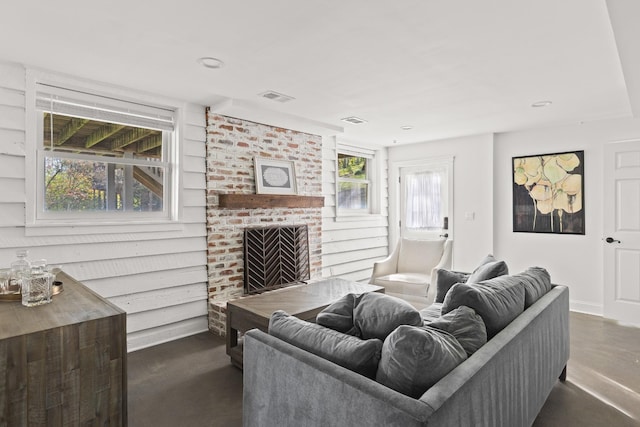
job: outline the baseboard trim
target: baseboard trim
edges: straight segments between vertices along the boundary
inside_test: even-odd
[[[570,310],[576,312],[599,316],[603,317],[603,306],[599,304],[595,304],[582,301],[570,300]]]

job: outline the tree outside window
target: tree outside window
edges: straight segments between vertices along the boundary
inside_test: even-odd
[[[370,158],[367,157],[343,153],[338,153],[337,159],[338,179],[337,197],[338,209],[344,209],[354,211],[369,211],[370,207],[370,189],[371,185],[370,168]]]
[[[39,162],[38,217],[62,219],[113,212],[132,213],[137,218],[171,218],[170,212],[175,139],[174,124],[175,120],[174,111],[75,91],[37,83],[36,102],[36,112],[39,132],[37,150]]]

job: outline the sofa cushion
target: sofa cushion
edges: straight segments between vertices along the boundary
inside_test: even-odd
[[[467,279],[467,283],[476,283],[496,277],[508,274],[508,268],[505,262],[496,260],[492,254],[488,255]]]
[[[434,303],[424,308],[419,311],[425,325],[441,317],[442,313],[441,314],[442,308],[442,303]]]
[[[550,276],[546,269],[539,267],[531,267],[523,272],[516,275],[517,277],[521,278],[524,286],[525,294],[525,309],[529,307],[550,290],[551,290],[552,286],[550,279]]]
[[[439,329],[447,332],[454,336],[465,350],[467,355],[471,355],[487,342],[487,334],[485,324],[481,317],[472,308],[465,306],[461,306],[434,320],[425,324],[433,328]]]
[[[508,268],[505,262],[496,260],[492,254],[488,254],[480,263],[478,267],[471,273],[467,273],[454,271],[450,271],[445,269],[436,269],[435,273],[436,291],[435,302],[440,303],[444,302],[446,294],[451,287],[457,283],[475,283],[495,277],[508,274]]]
[[[524,287],[518,278],[511,276],[501,276],[478,283],[459,283],[454,285],[447,294],[442,309],[442,315],[464,305],[469,307],[482,317],[486,327],[488,340],[490,339],[524,311]]]
[[[382,355],[376,375],[376,381],[394,390],[417,399],[429,388],[466,359],[466,352],[454,337],[448,333],[428,326],[423,328],[403,325],[394,330],[385,340],[382,349]]]
[[[351,293],[342,297],[322,310],[316,317],[316,323],[325,327],[333,329],[337,331],[351,335],[356,335],[357,331],[354,325],[353,316],[354,308],[360,295]]]
[[[452,286],[457,283],[465,283],[470,275],[469,273],[460,272],[443,269],[435,269],[435,282],[436,290],[435,303],[442,303],[447,293]]]
[[[424,240],[402,239],[399,250],[397,268],[397,273],[410,272],[415,272],[428,275],[431,273],[430,269],[439,263],[444,251],[444,246],[445,240]]]
[[[332,362],[370,378],[374,378],[381,355],[382,341],[378,339],[363,340],[322,326],[304,321],[279,310],[272,314],[269,324],[269,334],[309,352],[315,354]]]
[[[363,294],[359,299],[354,309],[353,317],[358,336],[364,339],[377,338],[383,340],[395,329],[401,325],[406,325],[421,326],[423,323],[420,313],[412,306],[409,303],[398,298],[379,293],[372,292]]]

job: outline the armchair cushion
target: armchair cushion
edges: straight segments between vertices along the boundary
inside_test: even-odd
[[[380,286],[387,286],[397,284],[414,284],[425,285],[429,284],[430,276],[425,274],[417,273],[396,273],[376,278],[376,284]]]
[[[445,240],[422,240],[402,239],[400,243],[396,273],[402,273],[409,272],[430,275],[431,269],[438,264],[443,255]]]

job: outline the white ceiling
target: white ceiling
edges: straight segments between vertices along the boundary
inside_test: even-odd
[[[632,116],[632,107],[640,98],[633,95],[637,67],[639,2],[635,0],[404,0],[395,1],[335,0],[316,1],[282,0],[251,0],[235,1],[193,0],[177,1],[117,0],[98,2],[83,0],[3,0],[0,17],[0,59],[214,107],[223,114],[287,125],[293,118],[304,128],[345,129],[341,139],[367,145],[388,145],[476,134]],[[283,104],[261,98],[257,94],[270,89],[296,98]],[[221,58],[226,64],[220,71],[203,68],[196,60],[205,56]],[[367,124],[353,125],[339,120],[350,115],[367,120]],[[544,108],[531,108],[532,102],[550,100],[554,104]],[[401,130],[404,125],[414,126],[412,130]]]

